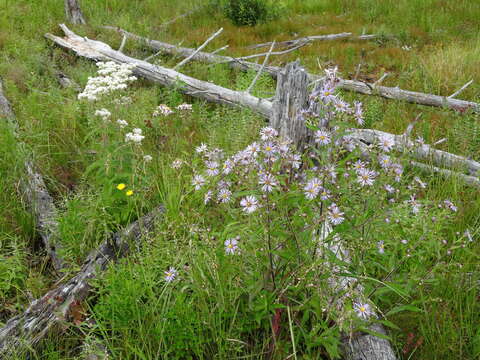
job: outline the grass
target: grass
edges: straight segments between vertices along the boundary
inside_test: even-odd
[[[45,32],[59,33],[58,23],[64,22],[63,6],[57,1],[0,0],[0,75],[19,122],[18,138],[9,126],[0,122],[0,214],[0,323],[21,312],[31,300],[44,294],[56,280],[33,228],[33,221],[17,192],[26,155],[33,154],[60,211],[59,219],[64,255],[73,271],[79,267],[86,255],[110,234],[162,202],[167,207],[166,217],[143,248],[109,269],[95,284],[95,294],[83,307],[97,324],[70,325],[65,334],[48,339],[32,359],[74,359],[80,356],[82,340],[102,342],[116,359],[249,359],[264,358],[272,341],[271,318],[281,310],[283,321],[275,355],[280,359],[292,354],[294,336],[298,358],[311,359],[334,358],[338,352],[340,327],[353,325],[339,321],[339,314],[323,315],[326,288],[313,291],[306,285],[324,283],[328,273],[305,274],[305,278],[287,292],[290,321],[266,287],[264,262],[224,256],[223,241],[241,231],[244,238],[258,239],[260,230],[252,225],[242,225],[242,217],[221,209],[207,208],[191,188],[192,166],[198,162],[193,149],[203,142],[232,154],[252,142],[264,120],[247,110],[224,108],[184,97],[175,90],[156,87],[144,81],[137,81],[124,93],[132,98],[132,105],[114,106],[108,98],[94,105],[77,100],[75,89],[62,89],[55,78],[59,70],[82,86],[96,71],[95,65],[52,46],[42,37]],[[337,64],[343,76],[352,77],[361,62],[360,80],[376,81],[384,72],[391,73],[384,85],[448,96],[470,79],[475,81],[459,98],[480,101],[479,31],[480,5],[477,1],[401,0],[368,1],[328,0],[282,1],[286,10],[277,20],[247,28],[236,28],[218,12],[206,7],[162,29],[161,24],[198,5],[196,1],[171,2],[162,0],[104,1],[84,0],[80,3],[90,25],[73,27],[80,34],[107,42],[117,49],[122,37],[101,29],[100,25],[115,25],[145,36],[190,47],[198,46],[221,26],[226,30],[207,47],[212,50],[229,44],[229,54],[242,55],[251,53],[244,46],[267,41],[347,31],[394,35],[396,40],[316,42],[293,53],[271,59],[272,65],[283,65],[298,58],[310,72],[320,73],[322,68]],[[437,223],[428,228],[426,219],[405,219],[411,246],[420,250],[371,296],[387,319],[394,348],[403,359],[474,359],[480,356],[480,325],[478,295],[478,242],[457,248],[456,238],[468,228],[478,240],[480,201],[479,192],[454,179],[426,176],[428,187],[421,196],[426,203],[450,199],[460,207],[452,218],[441,214]],[[431,142],[447,138],[438,148],[480,160],[479,116],[347,93],[343,97],[364,102],[367,126],[400,134],[419,112],[423,114],[413,133]],[[362,256],[353,256],[355,274],[381,279],[407,255],[397,240],[404,235],[401,228],[391,230],[380,224],[371,233],[371,245],[382,239],[391,253],[385,258],[379,257],[374,247],[357,244]],[[189,63],[182,71],[192,76],[240,91],[247,88],[255,74],[230,71],[226,66]],[[108,107],[116,118],[126,119],[132,127],[142,127],[146,137],[141,149],[124,146],[124,133],[114,128],[105,129],[92,114],[100,107]],[[176,114],[169,117],[151,117],[157,105],[164,103],[172,107],[185,102],[193,102],[193,111],[187,115]],[[275,83],[262,75],[253,94],[268,97],[275,92]],[[144,58],[152,52],[128,40],[125,52],[134,57]],[[163,271],[175,264],[180,274],[178,283],[165,284]],[[134,190],[132,198],[114,188],[121,181]],[[178,60],[161,56],[155,61],[171,68]],[[178,171],[170,166],[176,158],[185,162]],[[376,283],[365,279],[362,283],[369,293]],[[145,154],[153,155],[153,161],[146,164],[141,160]],[[453,253],[448,256],[441,240],[446,240]],[[408,179],[420,174],[409,168]]]

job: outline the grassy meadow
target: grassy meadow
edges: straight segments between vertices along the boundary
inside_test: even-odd
[[[331,306],[327,281],[332,273],[322,262],[299,251],[310,246],[311,229],[303,230],[304,218],[316,218],[305,199],[284,197],[274,200],[290,210],[275,209],[278,218],[268,219],[268,230],[262,216],[247,218],[236,206],[204,204],[204,197],[192,187],[192,178],[204,165],[195,149],[203,143],[231,155],[253,142],[266,124],[263,118],[245,109],[220,106],[184,96],[173,88],[162,88],[139,78],[118,94],[93,102],[79,100],[76,88],[61,88],[56,76],[60,71],[82,87],[98,71],[94,63],[57,48],[42,36],[46,33],[61,34],[58,24],[66,22],[62,0],[0,0],[0,76],[19,123],[16,137],[12,125],[0,118],[0,325],[23,311],[33,299],[41,297],[59,281],[34,229],[34,220],[18,193],[19,185],[24,173],[24,159],[31,156],[42,173],[59,210],[61,253],[69,266],[62,278],[72,277],[88,254],[110,235],[162,203],[166,208],[165,216],[143,245],[115,264],[94,281],[94,293],[81,307],[81,316],[45,340],[28,358],[41,360],[86,359],[100,342],[114,359],[339,359],[341,336],[363,328],[350,302],[345,313]],[[342,77],[372,82],[389,73],[382,85],[447,96],[473,78],[473,83],[458,98],[480,102],[480,2],[472,0],[282,0],[278,19],[250,27],[235,27],[212,1],[124,0],[80,0],[88,25],[70,26],[77,34],[106,42],[117,50],[123,38],[118,34],[101,28],[105,25],[117,26],[142,36],[188,47],[198,47],[221,26],[225,31],[204,49],[209,52],[228,44],[225,55],[240,56],[253,53],[246,46],[274,40],[281,41],[304,36],[345,32],[385,35],[374,41],[347,40],[314,42],[294,52],[269,58],[270,65],[282,66],[298,58],[309,72],[320,74],[328,67],[338,66]],[[417,175],[428,185],[418,195],[424,210],[413,217],[400,201],[389,210],[392,226],[382,218],[362,227],[362,237],[348,237],[353,260],[348,275],[358,278],[380,316],[399,359],[479,359],[480,349],[480,190],[457,179],[426,175],[406,166],[400,189],[410,189]],[[428,144],[446,138],[437,148],[480,161],[480,115],[465,113],[344,92],[340,94],[347,102],[362,101],[366,127],[401,134],[418,114],[423,114],[411,137],[423,137]],[[235,90],[247,90],[256,73],[235,71],[225,66],[189,62],[180,72]],[[276,249],[286,269],[272,286],[268,273],[271,269],[264,239],[271,236],[295,238],[295,246]],[[366,200],[350,189],[345,193],[353,199],[346,213],[351,217],[384,208],[373,191]],[[267,98],[275,94],[275,80],[262,74],[251,94]],[[123,51],[130,56],[145,59],[153,51],[129,39]],[[177,111],[167,116],[152,116],[161,103],[173,109],[184,103],[192,104],[192,111]],[[139,147],[125,142],[125,132],[140,127],[145,138]],[[180,60],[161,54],[151,61],[165,67],[174,67]],[[225,252],[225,241],[238,236],[240,252],[231,256]],[[111,123],[103,122],[94,112],[105,107],[111,112]],[[167,26],[160,25],[196,7],[201,9]],[[459,208],[454,212],[436,206],[448,198]],[[174,282],[165,281],[165,272],[173,266],[178,273]],[[127,120],[126,130],[115,125],[117,119]],[[237,203],[247,192],[243,188],[235,198]],[[383,254],[376,249],[378,243],[386,246]]]

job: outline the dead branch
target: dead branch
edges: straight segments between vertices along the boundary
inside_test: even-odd
[[[371,84],[353,80],[340,79],[338,86],[342,89],[367,95],[373,95],[401,101],[428,106],[446,108],[462,112],[470,110],[476,113],[480,113],[480,104],[475,102],[455,99],[442,96],[411,91],[401,89],[397,87],[374,86]],[[144,42],[154,50],[185,57],[191,55],[194,50],[189,48],[180,47],[154,40],[148,39],[115,27],[104,27],[107,29],[114,30],[130,37],[138,41]],[[237,59],[232,57],[216,55],[199,51],[192,59],[199,61],[210,63],[226,63],[233,68],[242,70],[253,69],[258,71],[260,65],[246,61],[241,58]],[[266,66],[264,70],[269,73],[272,77],[276,77],[281,68],[272,66]],[[321,81],[324,77],[312,74],[309,74],[310,81]]]
[[[347,32],[343,33],[323,35],[308,36],[292,40],[277,42],[276,46],[281,47],[288,47],[297,45],[303,43],[307,43],[317,41],[329,41],[342,39],[363,40],[367,40],[374,39],[378,37],[378,35],[366,35],[354,36],[352,33]],[[270,46],[273,42],[268,42],[266,43],[257,44],[246,47],[248,49],[256,49]]]
[[[480,188],[480,178],[473,176],[467,175],[454,171],[446,169],[439,168],[434,166],[414,161],[410,161],[409,164],[414,167],[419,169],[427,173],[433,174],[437,174],[441,175],[446,178],[458,178],[467,184]]]
[[[132,58],[112,49],[110,46],[102,42],[80,37],[68,29],[65,25],[60,25],[67,37],[62,38],[49,34],[44,35],[58,45],[73,51],[79,56],[88,58],[97,61],[113,61],[119,63],[126,63],[135,65],[134,74],[165,86],[171,86],[176,85],[180,91],[186,94],[212,102],[234,106],[243,106],[263,115],[264,117],[269,118],[272,105],[269,101],[255,97],[249,94],[224,88],[208,82],[199,80],[182,74],[171,69],[166,68],[148,63],[144,61]]]
[[[218,31],[213,34],[199,47],[188,57],[186,58],[174,67],[173,70],[176,70],[187,63],[189,61],[199,52],[211,41],[223,32],[223,28],[220,28]],[[125,34],[124,37],[126,37]]]
[[[205,6],[199,6],[195,8],[174,18],[168,21],[167,21],[160,25],[160,28],[166,28],[166,27],[182,18],[186,17],[198,11],[204,7]]]
[[[86,24],[83,14],[77,0],[65,0],[64,2],[66,17],[69,22],[73,24]]]
[[[285,50],[276,52],[270,52],[272,51],[267,52],[240,57],[236,58],[231,58],[235,61],[243,61],[259,57],[274,55],[281,55],[289,53],[294,51],[308,44],[306,43],[300,43],[295,46]],[[230,62],[233,61],[229,59],[224,62]],[[221,63],[223,62],[218,62]]]
[[[130,225],[125,229],[116,233],[112,237],[101,244],[98,249],[93,250],[86,259],[81,269],[71,280],[52,289],[41,298],[33,302],[24,313],[10,319],[0,331],[0,357],[5,358],[24,353],[33,347],[50,332],[55,328],[69,320],[75,307],[87,298],[91,288],[90,281],[106,268],[109,263],[126,255],[132,246],[137,247],[141,246],[146,234],[153,229],[155,223],[164,212],[164,208],[160,206],[145,216]]]
[[[448,97],[449,98],[454,98],[456,97],[462,92],[469,86],[473,83],[473,79],[472,79],[465,84],[458,90]]]
[[[249,87],[247,88],[246,92],[249,93],[254,86],[255,84],[262,72],[265,67],[265,66],[268,61],[268,59],[275,45],[275,42],[273,42],[271,46],[267,55],[266,55],[261,67],[256,74],[256,75]]]
[[[60,248],[60,246],[57,217],[57,210],[48,191],[42,176],[35,169],[31,160],[27,160],[24,165],[26,173],[26,177],[21,183],[21,194],[25,201],[32,210],[36,221],[36,227],[46,250],[52,262],[54,269],[58,272],[62,270],[65,266],[63,259],[59,256],[57,252]],[[5,96],[3,92],[2,82],[0,80],[0,115],[5,116],[7,120],[11,122],[16,132],[18,125],[14,113],[8,100]]]

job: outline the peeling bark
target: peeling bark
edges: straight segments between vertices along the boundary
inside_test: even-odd
[[[421,105],[445,108],[461,112],[472,111],[476,113],[480,113],[480,104],[475,102],[460,100],[448,97],[406,90],[401,89],[397,87],[386,87],[354,80],[340,79],[338,86],[342,89],[367,95],[373,95],[382,97]],[[194,49],[180,47],[155,40],[148,39],[115,27],[104,27],[108,29],[117,31],[135,40],[143,42],[156,51],[163,51],[169,54],[185,57],[190,56],[194,51]],[[258,70],[261,65],[231,57],[212,54],[203,52],[199,52],[192,58],[196,60],[209,63],[226,63],[233,68],[244,70],[251,69]],[[267,66],[264,70],[269,73],[272,77],[276,78],[281,68],[272,66]],[[321,81],[323,77],[313,74],[308,74],[310,81]]]
[[[25,312],[9,320],[0,331],[0,358],[4,359],[23,354],[33,347],[43,338],[55,328],[60,326],[70,319],[74,307],[86,299],[91,289],[90,281],[104,271],[109,263],[126,255],[131,247],[140,247],[146,234],[153,229],[155,222],[164,213],[164,208],[160,206],[145,216],[130,225],[125,229],[116,233],[112,237],[101,244],[98,249],[92,251],[85,261],[80,271],[73,278],[51,290],[41,298],[31,303]]]

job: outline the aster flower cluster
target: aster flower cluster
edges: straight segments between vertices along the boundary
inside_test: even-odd
[[[99,99],[103,96],[114,91],[126,89],[129,83],[134,81],[138,78],[132,76],[134,65],[126,64],[119,64],[109,61],[111,62],[97,62],[98,69],[96,77],[89,77],[85,88],[78,96],[78,100],[85,99],[91,101],[95,101]]]

